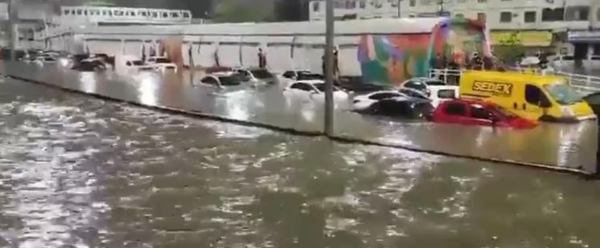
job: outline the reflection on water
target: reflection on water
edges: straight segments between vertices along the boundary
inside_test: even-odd
[[[455,247],[600,247],[600,239],[591,220],[600,219],[600,185],[563,175],[376,147],[335,144],[327,140],[289,136],[259,129],[171,116],[151,111],[73,96],[61,97],[63,93],[14,81],[0,85],[0,91],[15,93],[0,96],[0,245],[10,247],[295,247],[301,248],[350,247]]]
[[[82,90],[87,93],[92,93],[97,91],[97,85],[96,74],[92,72],[82,72],[79,77],[81,82],[82,82]]]
[[[443,152],[452,154],[555,165],[559,166],[592,169],[596,147],[595,123],[590,121],[575,125],[544,125],[531,130],[492,129],[487,127],[482,127],[451,125],[437,125],[419,122],[402,122],[359,115],[340,107],[334,113],[336,135],[394,145],[403,145],[415,148]],[[179,74],[141,73],[132,75],[124,80],[109,81],[110,73],[97,77],[96,89],[98,94],[129,101],[136,101],[173,108],[186,109],[238,120],[258,123],[285,128],[314,132],[323,130],[323,106],[316,101],[286,98],[282,93],[282,88],[277,86],[228,92],[215,91],[209,87],[195,87],[188,80],[195,80],[185,73]],[[33,78],[68,88],[85,90],[86,86],[77,74],[63,74],[51,68],[43,68],[35,70],[31,66],[21,63],[11,63],[1,68],[25,77]],[[568,140],[563,139],[565,133],[570,133]]]

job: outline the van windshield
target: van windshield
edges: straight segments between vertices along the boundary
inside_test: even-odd
[[[573,90],[573,88],[569,85],[565,83],[560,82],[558,83],[544,85],[544,87],[549,93],[552,98],[558,103],[562,105],[571,105],[582,101],[582,96]]]

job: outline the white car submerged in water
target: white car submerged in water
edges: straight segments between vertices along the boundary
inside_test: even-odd
[[[398,90],[400,92],[411,97],[426,98],[430,99],[433,106],[436,107],[442,102],[445,101],[458,98],[459,96],[459,86],[452,85],[448,85],[441,81],[441,80],[429,78],[413,78],[403,82]]]
[[[307,101],[325,102],[325,82],[322,80],[300,80],[292,83],[286,88],[284,90],[284,96]],[[339,103],[348,101],[349,97],[347,93],[343,91],[336,87],[333,87],[333,94],[334,102]]]
[[[165,57],[159,56],[153,56],[146,59],[146,63],[149,65],[153,66],[158,70],[162,72],[171,71],[177,71],[177,66],[169,59]]]
[[[223,91],[227,92],[234,91],[243,90],[256,87],[255,83],[244,81],[240,75],[235,72],[217,72],[215,73],[209,74],[200,79],[199,85],[205,87],[210,88],[213,90],[221,92]]]

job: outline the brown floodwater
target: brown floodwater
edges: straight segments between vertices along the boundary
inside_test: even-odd
[[[148,110],[71,94],[19,81],[6,79],[0,85],[0,246],[13,247],[290,247],[306,248],[332,247],[442,247],[446,248],[483,247],[513,248],[518,247],[600,247],[595,220],[600,219],[600,184],[564,174],[417,153],[396,149],[333,143],[325,139],[293,136],[260,129],[164,114]],[[419,145],[445,147],[449,149],[486,149],[499,154],[515,154],[524,149],[540,150],[537,160],[582,161],[577,152],[585,145],[576,134],[592,128],[588,126],[545,126],[532,134],[494,133],[484,129],[471,131],[457,127],[438,127],[427,124],[409,124],[352,115],[354,128],[372,126],[361,135],[388,133],[379,138]],[[421,128],[435,133],[436,141],[421,141],[427,138]],[[300,116],[296,116],[298,125],[307,125]],[[531,137],[546,137],[539,142]]]

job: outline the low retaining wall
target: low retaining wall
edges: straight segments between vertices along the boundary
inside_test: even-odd
[[[243,92],[222,97],[216,97],[204,91],[196,89],[180,77],[170,78],[156,77],[140,78],[129,80],[111,73],[79,73],[54,67],[42,67],[21,63],[4,62],[0,68],[0,73],[13,78],[112,101],[122,102],[159,111],[270,129],[296,135],[313,136],[324,136],[322,132],[322,110],[315,109],[310,113],[297,106],[284,106],[287,100],[276,90],[260,92]],[[561,146],[541,152],[528,144],[521,149],[515,150],[512,144],[520,139],[526,144],[534,140],[544,141],[548,139],[549,134],[542,131],[524,132],[513,135],[512,130],[497,130],[505,133],[488,137],[489,147],[476,144],[483,130],[479,128],[448,125],[432,125],[424,124],[416,125],[406,124],[390,126],[379,126],[357,114],[346,111],[335,111],[336,134],[327,138],[339,142],[389,147],[440,155],[489,162],[507,164],[585,175],[591,174],[584,170],[582,164],[590,165],[589,160],[577,160],[564,166],[557,165],[562,157],[552,162],[546,154],[558,153]],[[582,156],[593,160],[593,155],[589,150],[570,155],[575,158]],[[531,149],[523,154],[523,149]],[[521,162],[527,159],[531,162]]]

